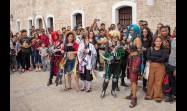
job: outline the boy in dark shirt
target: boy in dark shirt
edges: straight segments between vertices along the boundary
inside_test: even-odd
[[[27,38],[27,32],[24,28],[21,32],[22,39],[21,37],[20,41],[22,54],[22,72],[24,72],[26,70],[31,70],[30,67],[30,60],[31,46],[31,40],[28,36]]]

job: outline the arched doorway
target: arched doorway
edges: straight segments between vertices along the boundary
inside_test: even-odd
[[[37,20],[38,24],[38,28],[40,29],[44,28],[43,27],[42,19],[40,18]]]
[[[82,14],[79,13],[75,15],[76,23],[75,22],[76,26],[82,26]]]
[[[54,29],[54,26],[53,17],[48,17],[47,20],[47,28],[51,31],[55,30]]]
[[[38,15],[37,17],[36,15],[35,21],[35,25],[36,29],[39,29],[44,28],[44,24],[43,17]]]
[[[29,19],[29,21],[28,26],[29,24],[28,31],[28,35],[31,36],[32,36],[32,27],[33,23],[32,19]]]
[[[75,10],[77,11],[73,11],[73,13],[71,15],[71,27],[73,28],[77,26],[82,26],[84,29],[85,26],[84,13],[82,10]]]
[[[128,26],[131,24],[132,24],[132,7],[128,6],[124,7],[123,7],[119,9],[118,8],[119,17],[118,18],[120,19],[118,20],[121,25]]]
[[[116,24],[120,22],[123,24],[127,24],[127,25],[132,23],[136,23],[137,21],[137,6],[136,2],[132,1],[123,1],[115,3],[112,7],[112,23]]]

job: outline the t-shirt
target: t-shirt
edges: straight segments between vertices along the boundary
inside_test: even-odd
[[[25,42],[26,43],[29,45],[31,44],[31,39],[28,37],[24,37],[22,38],[21,38],[20,43],[22,46]],[[22,48],[24,47],[21,48],[23,53],[30,53],[31,50],[29,46],[29,48]]]
[[[40,46],[39,51],[42,57],[43,56],[47,56],[48,54],[48,48],[44,47],[45,48],[41,47]]]

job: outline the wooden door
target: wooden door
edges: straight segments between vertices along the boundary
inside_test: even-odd
[[[130,7],[126,6],[128,7],[123,7],[119,9],[119,22],[121,25],[128,26],[132,24],[132,7]]]
[[[79,25],[80,26],[81,25],[82,27],[82,13],[81,15],[80,13],[76,15],[76,26]]]

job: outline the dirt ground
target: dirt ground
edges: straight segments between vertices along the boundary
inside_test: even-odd
[[[137,96],[138,98],[138,106],[132,109],[129,106],[130,101],[123,98],[128,95],[130,91],[130,87],[124,87],[120,86],[120,90],[117,94],[117,98],[115,98],[110,94],[111,86],[111,81],[108,88],[106,97],[104,99],[100,99],[101,89],[103,78],[98,76],[97,80],[94,80],[92,84],[92,89],[93,91],[89,93],[79,91],[78,93],[75,89],[74,84],[72,85],[73,89],[69,91],[64,91],[63,89],[63,85],[56,87],[55,84],[54,84],[50,86],[46,86],[48,80],[49,74],[49,72],[37,72],[31,71],[33,72],[27,72],[23,74],[15,73],[11,74],[10,77],[10,111],[176,111],[176,102],[172,103],[173,104],[163,102],[161,103],[157,103],[154,101],[148,101],[144,100],[145,93],[142,90],[142,83],[140,80],[139,83]],[[102,72],[98,72],[98,75],[102,75]],[[126,80],[128,85],[129,84],[129,80]],[[53,83],[55,79],[54,77],[53,81]]]

